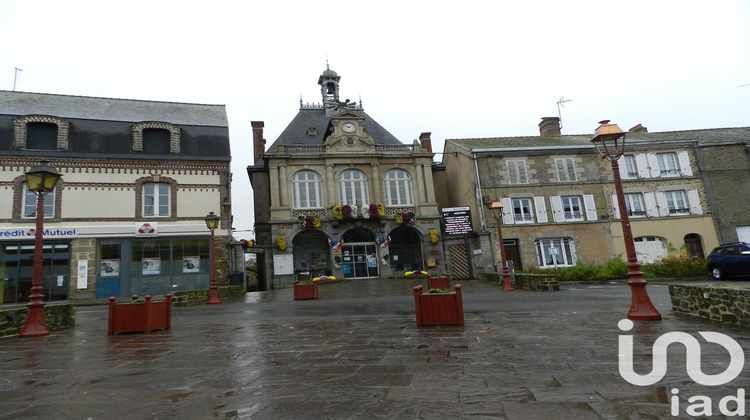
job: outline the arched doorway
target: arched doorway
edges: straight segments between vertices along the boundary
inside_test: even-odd
[[[705,259],[704,252],[700,235],[693,233],[684,236],[684,242],[687,249],[688,254],[692,257],[701,259]]]
[[[390,233],[391,241],[389,245],[391,256],[391,269],[393,274],[401,274],[406,271],[421,270],[425,270],[422,254],[421,243],[419,235],[415,230],[407,227],[397,227]]]
[[[293,256],[295,273],[307,271],[315,275],[325,274],[330,276],[329,256],[330,248],[328,245],[327,237],[321,232],[317,230],[299,232],[293,239]]]
[[[344,243],[341,247],[342,265],[343,274],[345,278],[371,278],[379,276],[378,267],[377,250],[377,246],[374,233],[364,228],[354,228],[344,233],[343,237]]]

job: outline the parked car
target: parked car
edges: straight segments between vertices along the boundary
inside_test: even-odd
[[[712,250],[707,259],[708,267],[712,277],[716,280],[725,278],[728,276],[745,274],[750,276],[750,244],[742,242],[722,245]]]

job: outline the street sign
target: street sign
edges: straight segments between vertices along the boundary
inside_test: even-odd
[[[244,253],[265,253],[265,249],[264,248],[254,247],[244,248]]]

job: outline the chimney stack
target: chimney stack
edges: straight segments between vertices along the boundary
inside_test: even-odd
[[[253,138],[254,162],[259,161],[262,157],[265,151],[265,139],[263,139],[263,133],[264,121],[252,121],[251,124],[253,132]]]
[[[432,153],[431,136],[431,132],[422,132],[419,137],[420,146],[429,152]]]
[[[541,122],[539,123],[540,137],[546,137],[561,136],[560,123],[560,117],[543,117]]]
[[[648,132],[647,127],[641,126],[643,125],[639,123],[639,124],[629,129],[629,132],[632,133],[646,133]]]

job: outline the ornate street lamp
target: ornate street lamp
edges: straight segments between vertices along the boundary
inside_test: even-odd
[[[207,304],[220,304],[221,302],[218,296],[218,287],[216,281],[215,253],[214,236],[214,231],[219,227],[220,217],[214,214],[214,212],[210,212],[205,218],[206,227],[211,231],[210,242],[211,264],[211,272],[209,296]]]
[[[510,280],[510,276],[507,264],[503,241],[501,223],[503,204],[499,201],[495,201],[490,203],[486,203],[486,207],[491,211],[494,218],[496,219],[500,252],[501,256],[502,278],[503,282],[502,291],[514,291],[515,289]]]
[[[41,161],[39,165],[33,167],[25,173],[28,189],[37,196],[35,238],[32,285],[29,298],[27,318],[18,336],[22,337],[32,337],[45,336],[50,334],[45,322],[43,309],[44,307],[42,281],[43,253],[43,240],[44,196],[53,190],[61,176],[57,170],[49,165],[47,161]]]
[[[602,158],[610,161],[613,173],[615,187],[622,227],[628,263],[628,284],[631,288],[631,306],[627,316],[630,320],[661,320],[661,315],[652,304],[646,290],[647,283],[644,279],[637,260],[629,218],[625,201],[620,174],[618,160],[624,152],[625,140],[625,133],[615,124],[610,124],[608,120],[602,120],[591,141]]]

